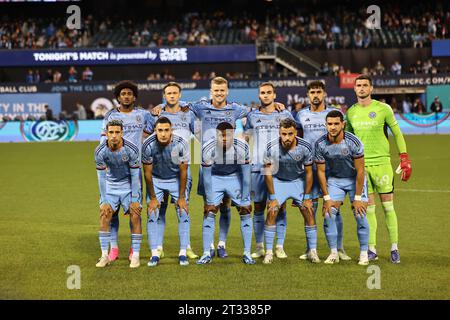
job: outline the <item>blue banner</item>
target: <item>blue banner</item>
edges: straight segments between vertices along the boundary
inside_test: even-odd
[[[188,47],[152,48],[85,49],[37,50],[0,50],[0,67],[25,66],[33,66],[84,65],[108,65],[131,64],[168,64],[191,63],[246,62],[251,62],[256,61],[256,47],[253,45],[226,45],[222,46]]]
[[[102,120],[85,120],[83,121],[27,121],[21,122],[17,121],[11,122],[0,122],[0,142],[34,142],[57,141],[99,141],[100,137]],[[450,134],[450,113],[440,113],[437,115],[425,115],[410,114],[400,115],[396,114],[396,118],[404,135],[405,134]]]
[[[432,43],[432,56],[435,57],[446,57],[450,56],[450,40],[433,40]]]
[[[45,115],[45,110],[44,106],[48,105],[53,112],[53,116],[57,116],[61,111],[61,94],[56,93],[54,94],[0,94],[0,119],[7,116],[13,119],[18,116],[21,117],[25,117],[32,116],[36,118]]]

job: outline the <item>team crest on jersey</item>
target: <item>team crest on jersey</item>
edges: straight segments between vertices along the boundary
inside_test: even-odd
[[[347,156],[349,154],[349,150],[347,149],[343,149],[341,152],[341,153],[343,156]]]
[[[231,116],[232,112],[230,111],[226,111],[226,116]]]
[[[275,118],[276,122],[280,122],[281,118],[279,117],[277,117]]]
[[[370,118],[373,119],[376,117],[376,113],[374,112],[370,112],[369,115]]]
[[[122,156],[122,160],[125,162],[126,162],[130,159],[129,158],[127,154],[123,154]]]
[[[188,120],[187,119],[187,117],[183,115],[182,117],[181,115],[181,120],[184,121]]]
[[[295,158],[296,161],[300,161],[301,159],[301,155],[297,155]]]
[[[139,122],[141,122],[141,118],[138,114],[136,117],[136,121]]]

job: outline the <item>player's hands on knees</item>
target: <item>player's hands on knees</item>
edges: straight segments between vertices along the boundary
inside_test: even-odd
[[[204,214],[205,216],[208,215],[209,212],[214,212],[216,211],[216,207],[215,205],[211,205],[205,204],[204,207]]]
[[[156,209],[159,209],[160,205],[157,199],[158,198],[151,198],[148,204],[148,212],[151,213],[156,211]]]
[[[274,200],[269,200],[268,205],[268,212],[274,212],[279,210],[280,206],[277,200],[276,199]]]
[[[335,205],[334,201],[330,200],[326,200],[328,201],[324,201],[324,203],[322,213],[323,217],[330,216],[331,216],[331,208],[335,206]]]
[[[180,212],[185,211],[187,215],[188,213],[188,206],[187,202],[185,198],[179,198],[177,201],[177,205],[180,211]]]
[[[313,209],[313,204],[312,199],[306,199],[308,200],[303,200],[301,207],[301,209],[305,209],[309,211],[312,211]]]
[[[164,105],[160,104],[156,106],[151,110],[151,114],[155,116],[160,116],[160,115],[162,111],[163,106]]]
[[[131,214],[135,215],[139,215],[140,217],[142,208],[139,202],[133,202],[130,204],[130,208]]]
[[[100,216],[105,216],[105,217],[109,214],[107,213],[112,213],[113,210],[110,204],[108,203],[102,203],[100,206]]]
[[[352,207],[355,213],[356,214],[361,216],[362,218],[366,213],[367,203],[365,202],[354,200],[352,203]]]
[[[252,212],[252,208],[251,204],[247,206],[241,206],[240,208],[240,212],[244,214],[250,214]]]

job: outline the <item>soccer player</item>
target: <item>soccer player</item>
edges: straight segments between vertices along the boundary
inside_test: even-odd
[[[365,178],[364,165],[364,148],[362,142],[354,135],[348,132],[344,132],[345,123],[343,114],[337,110],[333,110],[328,113],[326,117],[327,133],[316,141],[315,150],[315,161],[317,164],[317,173],[320,185],[324,196],[323,214],[325,219],[324,224],[324,230],[331,253],[323,263],[334,264],[339,262],[338,246],[337,245],[338,235],[336,221],[336,215],[345,198],[348,193],[352,204],[352,208],[357,224],[357,233],[360,244],[360,248],[359,265],[368,265],[368,247],[369,227],[366,216],[367,199],[367,186]],[[329,171],[326,175],[326,167]]]
[[[188,177],[188,167],[190,159],[190,154],[187,142],[182,138],[172,133],[172,125],[169,119],[165,117],[160,117],[155,124],[155,133],[153,134],[144,141],[142,149],[142,162],[144,166],[144,172],[147,189],[147,198],[148,214],[147,231],[149,243],[152,253],[148,266],[152,267],[158,265],[160,258],[160,252],[157,247],[158,245],[158,230],[157,221],[159,213],[159,206],[166,191],[173,198],[176,203],[176,208],[179,225],[178,227],[180,243],[179,260],[179,264],[184,266],[189,264],[186,254],[189,236],[190,220],[188,209],[188,205],[189,197],[187,185]]]
[[[137,146],[127,140],[123,139],[123,123],[119,120],[110,120],[106,126],[106,140],[100,143],[95,152],[95,157],[100,195],[100,226],[99,237],[102,255],[95,267],[104,267],[112,261],[108,255],[108,250],[111,236],[110,225],[111,218],[114,212],[118,212],[121,205],[123,207],[125,214],[130,214],[131,228],[132,229],[131,240],[133,251],[130,264],[130,268],[136,268],[140,266],[139,255],[142,238],[141,215],[141,204],[140,163],[139,150]]]
[[[274,85],[270,82],[264,82],[259,87],[259,98],[261,102],[261,107],[252,111],[248,114],[245,129],[247,142],[251,136],[253,140],[253,150],[251,196],[254,202],[254,208],[253,225],[256,242],[256,249],[251,258],[257,258],[264,257],[265,253],[263,240],[264,234],[264,212],[266,207],[267,197],[267,188],[264,180],[264,176],[261,172],[263,165],[263,159],[267,143],[279,137],[280,120],[288,118],[293,120],[291,113],[286,110],[280,111],[276,109],[275,103],[276,95]],[[283,248],[286,234],[287,219],[285,203],[283,204],[277,216],[276,222],[277,236],[277,243],[275,253],[278,258],[288,258]]]
[[[217,135],[205,144],[202,149],[202,160],[204,187],[206,203],[205,204],[205,213],[203,223],[203,254],[196,264],[206,264],[212,262],[210,247],[214,237],[215,221],[215,216],[224,197],[228,196],[239,208],[242,235],[244,244],[244,251],[242,261],[246,264],[255,264],[255,260],[252,259],[250,254],[252,233],[251,213],[250,190],[250,176],[251,172],[249,148],[247,143],[234,137],[234,127],[228,122],[222,122],[217,125]]]
[[[138,86],[131,81],[125,80],[118,83],[114,89],[114,95],[119,103],[119,106],[109,111],[105,116],[102,127],[102,137],[101,142],[105,141],[107,123],[112,120],[120,120],[123,124],[123,134],[125,139],[136,145],[139,151],[139,158],[141,154],[142,141],[153,132],[154,120],[149,111],[135,105],[138,94]],[[111,261],[117,260],[119,256],[118,243],[119,217],[116,211],[111,218],[111,247],[109,257]],[[129,259],[132,255],[132,249],[131,247]]]
[[[228,87],[228,81],[222,77],[216,77],[211,80],[210,90],[211,100],[201,100],[187,104],[201,122],[201,135],[202,133],[201,143],[203,148],[205,143],[216,136],[216,128],[219,123],[224,122],[229,122],[234,128],[236,125],[236,121],[247,116],[249,112],[245,106],[235,103],[231,103],[226,100],[229,92]],[[231,213],[231,202],[228,197],[224,197],[224,201],[220,206],[219,235],[219,242],[217,248],[217,256],[225,259],[228,255],[226,249],[226,241],[230,227]],[[197,193],[205,198],[202,174],[202,169],[200,167],[198,188]],[[157,106],[152,113],[157,116],[161,111],[161,106]],[[284,110],[284,105],[276,102],[276,110]],[[214,243],[211,243],[211,256],[215,255]]]
[[[391,244],[390,262],[395,263],[400,263],[400,255],[398,249],[398,228],[396,212],[394,208],[393,197],[394,188],[393,183],[393,172],[391,164],[387,127],[391,130],[398,150],[400,154],[400,168],[402,172],[401,180],[408,181],[412,172],[411,162],[408,156],[405,140],[390,106],[386,104],[371,98],[373,88],[371,76],[361,75],[355,79],[354,90],[359,101],[347,110],[347,125],[348,131],[352,132],[363,142],[365,149],[365,168],[368,178],[368,184],[369,204],[367,208],[367,218],[370,226],[369,249],[369,260],[377,260],[376,241],[377,222],[375,212],[375,191],[379,195],[385,215],[385,219]]]
[[[326,91],[324,83],[321,81],[311,81],[307,86],[307,95],[310,102],[310,106],[301,110],[294,116],[297,123],[298,136],[301,137],[310,143],[313,148],[313,155],[315,143],[320,137],[327,133],[325,117],[328,113],[336,108],[325,104]],[[338,248],[338,253],[341,260],[352,260],[345,252],[343,244],[343,223],[341,214],[338,210],[336,214],[336,224],[338,232],[338,238],[337,242]],[[313,184],[311,194],[312,192],[314,215],[316,218],[316,214],[318,205],[318,199],[322,196],[320,187],[317,176],[317,168],[315,162],[313,165]],[[307,252],[299,257],[301,260],[307,260]]]
[[[311,191],[313,174],[312,170],[313,158],[311,145],[303,139],[296,136],[296,122],[291,119],[287,118],[280,121],[279,138],[268,143],[264,158],[265,180],[269,196],[267,215],[264,232],[266,247],[266,251],[263,264],[271,264],[273,261],[273,245],[276,228],[275,224],[280,205],[285,203],[289,199],[293,199],[296,205],[304,208],[301,212],[305,222],[305,229],[308,248],[310,248],[308,254],[308,258],[311,262],[316,263],[320,262],[316,249],[317,245],[317,228],[315,223],[312,205]]]
[[[191,135],[194,134],[194,127],[195,115],[187,107],[183,108],[180,107],[179,101],[181,97],[181,86],[175,82],[168,82],[163,89],[163,96],[166,102],[161,111],[158,117],[165,117],[169,119],[172,125],[172,130],[174,134],[184,139],[190,148]],[[165,228],[166,214],[168,203],[168,193],[164,193],[164,198],[160,204],[159,215],[157,220],[158,234],[157,246],[159,251],[159,257],[164,258],[163,243]],[[190,245],[190,228],[188,231],[188,242],[186,254],[188,258],[193,259],[199,258],[199,256],[195,254]],[[192,180],[190,168],[188,166],[188,174],[187,191],[189,195],[192,185]]]

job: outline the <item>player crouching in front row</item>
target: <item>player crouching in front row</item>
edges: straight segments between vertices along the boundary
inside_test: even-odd
[[[316,141],[315,148],[315,160],[317,164],[318,176],[319,181],[323,194],[324,204],[323,208],[324,222],[324,230],[331,253],[325,261],[326,264],[332,264],[340,262],[337,247],[337,237],[336,214],[343,202],[347,193],[352,203],[352,208],[357,224],[357,232],[360,245],[360,250],[359,265],[369,265],[368,254],[369,226],[366,216],[366,210],[368,201],[367,192],[367,180],[365,179],[364,162],[364,148],[362,143],[355,135],[344,131],[345,123],[342,113],[336,109],[328,113],[326,117],[326,125],[328,133],[324,135]],[[327,168],[328,175],[324,174]]]
[[[107,140],[103,141],[95,150],[95,157],[100,194],[100,226],[99,237],[102,255],[95,267],[105,267],[111,262],[108,256],[108,251],[111,235],[110,228],[110,224],[113,213],[118,211],[122,205],[125,214],[130,213],[132,229],[131,239],[133,252],[130,265],[131,268],[136,268],[140,266],[139,255],[142,238],[141,215],[141,201],[140,180],[139,176],[140,172],[140,161],[138,148],[133,144],[123,138],[123,123],[119,120],[110,120],[106,126],[106,132]]]
[[[308,258],[311,262],[316,263],[320,262],[317,252],[317,228],[314,217],[311,195],[311,190],[313,182],[313,174],[312,170],[313,158],[311,145],[305,140],[296,136],[296,124],[294,120],[287,118],[280,121],[279,138],[268,143],[264,157],[265,178],[269,199],[264,233],[266,246],[266,253],[263,262],[265,264],[269,264],[273,262],[273,245],[276,228],[276,218],[281,205],[285,203],[288,199],[292,199],[296,204],[301,206],[300,211],[304,217],[307,245],[309,249]]]

